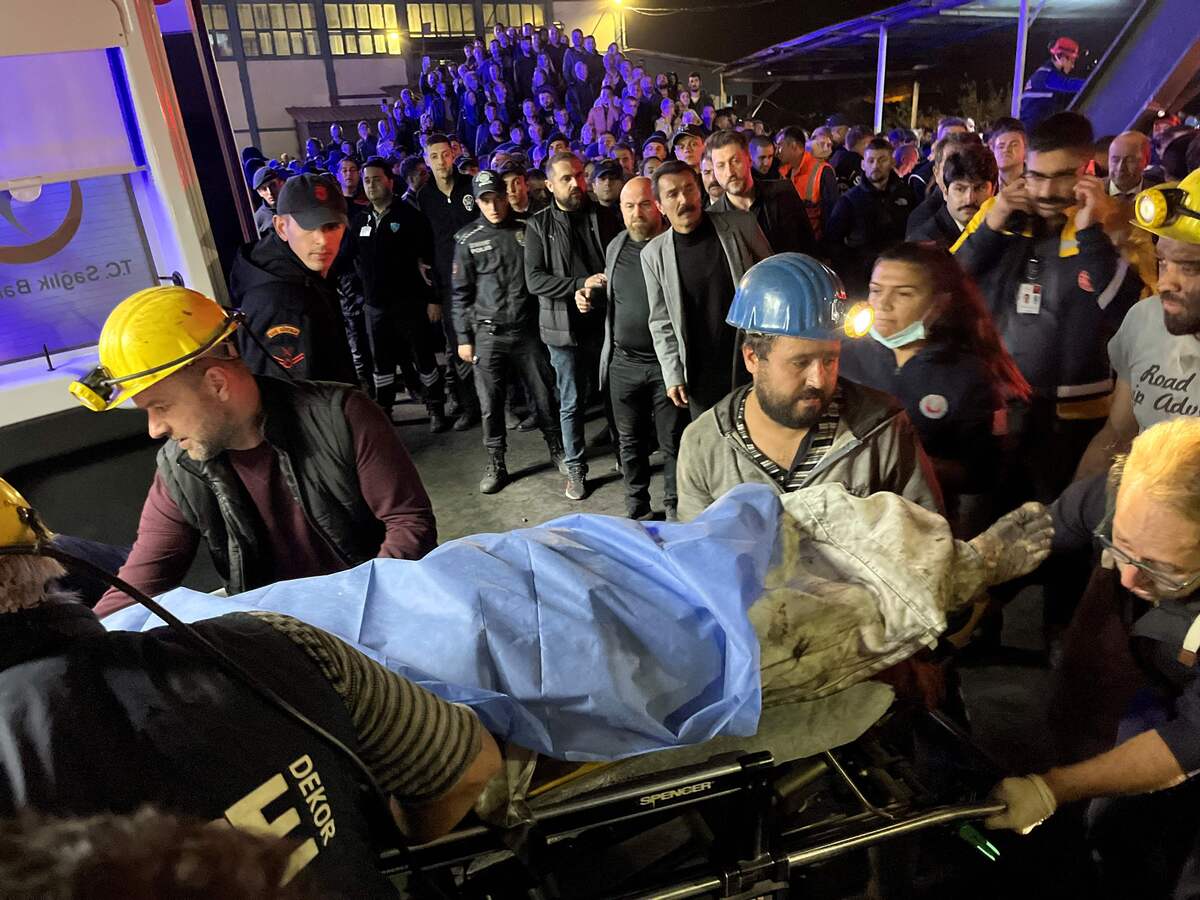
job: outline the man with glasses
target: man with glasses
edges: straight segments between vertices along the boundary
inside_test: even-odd
[[[1064,804],[1088,800],[1088,838],[1107,897],[1194,897],[1200,889],[1200,783],[1188,777],[1200,769],[1200,685],[1195,664],[1200,645],[1200,620],[1193,600],[1200,585],[1200,420],[1188,417],[1154,424],[1133,441],[1129,455],[1115,463],[1108,477],[1076,482],[1054,506],[1056,550],[1094,541],[1103,552],[1089,592],[1068,633],[1061,678],[1070,703],[1061,698],[1049,718],[1071,747],[1060,752],[1060,764],[1039,775],[1003,779],[992,794],[1008,807],[985,824],[1026,833]]]
[[[1116,219],[1114,205],[1101,180],[1083,171],[1092,157],[1093,135],[1089,120],[1069,111],[1048,118],[1031,132],[1027,172],[983,204],[952,249],[964,269],[978,282],[1004,342],[1034,392],[1031,403],[1008,423],[1017,445],[1017,492],[1049,503],[1068,483],[1083,452],[1106,418],[1113,388],[1107,345],[1141,290],[1140,278],[1124,265],[1104,227]]]
[[[1032,74],[1024,86],[1021,97],[1019,117],[1027,130],[1031,130],[1047,117],[1066,109],[1074,95],[1082,88],[1086,79],[1069,77],[1075,66],[1080,50],[1078,43],[1069,37],[1060,37],[1049,47],[1050,59]]]

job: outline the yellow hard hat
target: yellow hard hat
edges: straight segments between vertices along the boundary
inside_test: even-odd
[[[1157,235],[1195,244],[1200,244],[1200,168],[1179,182],[1154,186],[1139,193],[1134,202],[1135,224],[1147,231]]]
[[[185,287],[171,285],[144,289],[125,299],[108,316],[99,339],[99,365],[84,377],[72,383],[69,390],[83,405],[94,411],[105,411],[116,407],[195,360],[229,337],[237,328],[240,317],[227,311],[213,300]]]
[[[35,544],[45,533],[30,506],[20,493],[5,480],[0,477],[0,547],[8,547]]]

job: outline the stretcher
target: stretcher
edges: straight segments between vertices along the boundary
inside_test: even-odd
[[[972,824],[1002,808],[983,798],[1000,773],[956,724],[941,714],[893,702],[890,687],[868,681],[820,702],[781,704],[764,710],[757,734],[750,738],[722,737],[699,745],[646,754],[612,763],[579,765],[564,774],[559,762],[517,800],[522,820],[508,828],[473,823],[433,842],[382,857],[383,868],[410,897],[438,891],[449,897],[621,898],[625,900],[810,896],[844,896],[818,892],[817,883],[863,881],[872,868],[851,856],[848,870],[834,860],[865,850],[885,854],[882,868],[909,865],[929,876],[929,867],[918,858],[932,847],[940,872],[984,867],[999,854]],[[421,888],[411,879],[415,869],[422,871]]]

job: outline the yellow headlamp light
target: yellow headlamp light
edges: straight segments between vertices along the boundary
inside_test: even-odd
[[[845,317],[843,328],[845,334],[851,338],[860,338],[868,334],[874,320],[874,310],[868,303],[860,302],[850,307]]]
[[[1200,170],[1196,170],[1178,183],[1159,185],[1140,192],[1134,200],[1135,225],[1160,236],[1191,243],[1200,244]]]

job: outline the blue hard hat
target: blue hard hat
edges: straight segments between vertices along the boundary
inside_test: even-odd
[[[810,256],[794,252],[777,254],[754,265],[744,274],[737,288],[725,322],[747,332],[782,335],[818,340],[836,340],[841,337],[849,310],[845,288],[839,276],[831,269]]]

